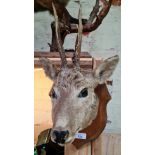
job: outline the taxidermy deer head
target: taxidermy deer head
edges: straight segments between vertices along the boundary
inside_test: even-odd
[[[58,49],[60,54],[61,61],[62,61],[60,70],[56,69],[52,63],[49,59],[43,58],[40,60],[43,66],[45,73],[50,79],[54,81],[54,83],[49,94],[51,98],[53,104],[52,109],[52,116],[53,126],[51,136],[52,141],[57,143],[62,146],[66,143],[73,141],[76,133],[90,125],[92,121],[96,118],[98,111],[99,100],[97,96],[94,91],[94,90],[98,84],[103,84],[112,74],[115,69],[119,59],[117,55],[109,58],[105,60],[92,72],[88,72],[80,69],[80,57],[82,37],[82,31],[81,10],[80,6],[79,13],[79,24],[78,31],[75,48],[75,52],[73,54],[73,62],[74,68],[68,68],[64,50],[61,43],[60,34],[59,23],[57,15],[54,5],[52,3],[54,12],[56,33]]]

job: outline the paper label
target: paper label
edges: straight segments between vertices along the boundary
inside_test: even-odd
[[[77,133],[76,135],[75,133],[75,138],[80,139],[86,139],[86,133]]]

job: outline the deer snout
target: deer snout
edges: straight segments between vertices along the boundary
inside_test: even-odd
[[[68,130],[64,131],[60,131],[54,130],[52,135],[55,142],[57,143],[64,144],[69,135],[69,131]]]

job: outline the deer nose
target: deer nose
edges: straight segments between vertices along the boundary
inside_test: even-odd
[[[68,130],[64,131],[60,131],[54,130],[53,133],[54,140],[57,144],[58,143],[64,144],[66,139],[68,138],[69,132]]]

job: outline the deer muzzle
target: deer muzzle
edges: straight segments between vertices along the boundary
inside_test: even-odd
[[[68,130],[64,131],[62,131],[54,130],[52,134],[52,138],[55,143],[60,144],[64,144],[67,139],[69,135],[69,131]]]

